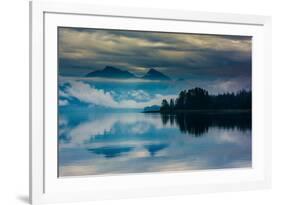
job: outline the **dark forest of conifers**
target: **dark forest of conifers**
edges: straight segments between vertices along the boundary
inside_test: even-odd
[[[252,95],[251,91],[242,90],[236,93],[226,93],[214,95],[210,95],[207,90],[197,87],[192,89],[181,91],[176,99],[171,99],[169,103],[166,99],[163,100],[160,108],[160,112],[171,112],[189,110],[239,110],[251,110],[252,104]]]

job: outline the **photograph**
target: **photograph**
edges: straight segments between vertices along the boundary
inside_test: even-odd
[[[201,33],[188,33],[90,28],[70,27],[57,27],[58,42],[57,47],[58,72],[57,93],[58,121],[57,125],[58,137],[58,177],[97,175],[114,175],[135,173],[174,172],[181,172],[224,169],[252,168],[252,36],[236,35],[220,35]]]

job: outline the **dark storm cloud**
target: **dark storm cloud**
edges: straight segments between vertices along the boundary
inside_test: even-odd
[[[224,80],[233,79],[237,79],[237,83],[241,79],[251,79],[251,37],[243,36],[200,35],[192,34],[186,34],[147,32],[127,31],[67,28],[59,28],[59,70],[61,75],[83,75],[90,71],[104,68],[108,64],[128,70],[136,74],[141,75],[151,68],[155,68],[169,75],[173,78],[183,77],[188,78],[195,78],[218,79]]]

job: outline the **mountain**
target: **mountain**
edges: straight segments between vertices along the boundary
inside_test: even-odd
[[[144,79],[151,80],[172,80],[169,77],[158,71],[154,69],[150,69],[142,78]]]
[[[152,105],[152,106],[145,107],[143,111],[143,112],[147,113],[152,112],[159,112],[160,110],[160,106],[156,105]]]
[[[137,77],[133,74],[127,71],[124,71],[118,68],[111,66],[106,66],[103,70],[99,70],[91,72],[87,74],[86,73],[86,77],[96,77],[113,78],[135,78]]]
[[[94,77],[113,78],[123,79],[132,78],[139,78],[132,73],[128,71],[125,71],[115,67],[111,66],[106,66],[104,69],[91,72],[85,75],[85,77]],[[142,79],[151,80],[171,80],[169,77],[158,71],[154,69],[150,69],[143,77],[139,77]]]

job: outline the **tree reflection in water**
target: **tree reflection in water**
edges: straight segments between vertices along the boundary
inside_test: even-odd
[[[188,133],[196,137],[200,136],[207,132],[210,127],[216,127],[224,129],[233,129],[235,128],[241,131],[246,131],[251,129],[251,112],[240,113],[238,112],[233,112],[228,113],[222,112],[215,113],[201,112],[189,113],[181,112],[183,113],[177,112],[179,113],[161,113],[161,117],[163,125],[167,125],[169,122],[172,127],[175,123],[179,129],[183,133]]]

